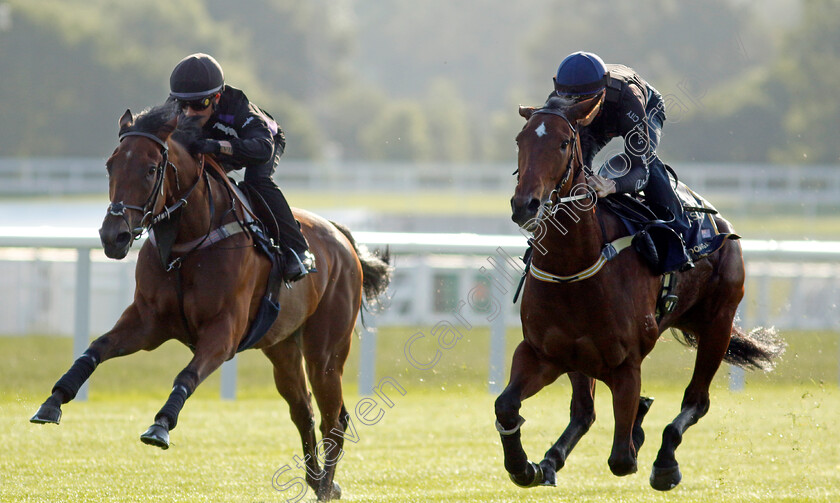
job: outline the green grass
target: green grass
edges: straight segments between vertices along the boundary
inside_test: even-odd
[[[626,502],[815,501],[840,501],[840,461],[838,423],[840,395],[836,384],[839,334],[807,332],[785,334],[791,347],[774,374],[749,374],[745,392],[728,392],[725,367],[713,386],[711,412],[688,432],[678,454],[684,477],[682,485],[667,494],[650,489],[646,479],[660,442],[662,428],[677,414],[684,386],[689,381],[694,353],[666,335],[644,366],[644,393],[657,398],[645,422],[648,442],[639,454],[639,474],[622,478],[612,476],[607,466],[613,425],[609,392],[600,384],[595,407],[600,417],[558,476],[558,487],[523,490],[511,485],[504,471],[498,435],[493,427],[493,395],[486,392],[488,333],[484,329],[463,330],[464,337],[430,370],[420,371],[405,363],[402,348],[410,336],[426,327],[380,329],[377,377],[391,377],[408,391],[403,397],[392,391],[393,409],[383,405],[384,419],[372,426],[364,425],[353,415],[359,442],[348,445],[337,476],[347,501],[559,501]],[[274,392],[269,364],[257,350],[239,355],[239,399],[232,402],[218,400],[218,375],[207,380],[186,405],[167,452],[141,444],[138,438],[165,400],[173,378],[189,359],[189,351],[171,342],[154,351],[104,363],[91,379],[90,401],[67,403],[60,427],[33,425],[27,422],[58,377],[70,366],[71,342],[66,337],[0,337],[0,453],[0,501],[283,501],[294,494],[273,489],[272,475],[299,454],[299,439],[283,401]],[[568,421],[569,382],[563,379],[523,404],[523,442],[532,459],[539,459]],[[359,399],[354,389],[358,358],[354,350],[347,365],[345,395],[350,410]],[[303,473],[295,468],[279,478],[282,484]],[[520,335],[510,331],[508,355]],[[414,347],[420,356],[432,348],[419,345]]]
[[[558,487],[523,490],[511,485],[503,469],[498,436],[493,427],[493,396],[478,392],[436,393],[411,388],[405,396],[394,396],[394,405],[377,425],[365,426],[354,419],[359,443],[348,445],[337,476],[348,501],[384,502],[399,501],[538,501],[653,502],[677,500],[683,502],[798,501],[840,501],[840,458],[837,450],[836,415],[840,401],[837,389],[790,386],[761,387],[737,395],[716,389],[711,412],[687,434],[678,454],[684,477],[683,483],[669,494],[657,493],[648,486],[647,478],[664,425],[674,416],[681,395],[671,388],[654,389],[657,400],[646,421],[648,444],[639,452],[640,473],[620,479],[611,475],[606,464],[613,426],[605,393],[600,394],[596,406],[601,416],[558,475]],[[283,501],[295,493],[280,493],[271,486],[272,475],[297,455],[299,441],[283,405],[276,400],[252,399],[225,402],[204,398],[190,400],[172,437],[173,445],[167,452],[146,446],[137,440],[162,401],[114,396],[101,400],[65,405],[65,418],[59,427],[31,425],[26,421],[38,402],[25,400],[0,404],[0,438],[3,442],[1,501]],[[537,460],[565,427],[568,387],[564,383],[526,402],[521,413],[529,419],[523,428],[525,448]],[[303,473],[296,469],[277,480],[282,484]]]

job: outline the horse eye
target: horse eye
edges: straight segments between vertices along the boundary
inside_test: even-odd
[[[569,140],[565,140],[561,143],[560,148],[561,150],[565,150],[568,146],[570,142]]]

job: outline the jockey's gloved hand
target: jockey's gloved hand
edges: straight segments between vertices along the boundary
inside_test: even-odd
[[[221,150],[221,146],[218,141],[209,139],[199,139],[189,145],[189,150],[191,154],[218,154]]]
[[[616,193],[616,184],[614,180],[602,177],[598,175],[591,175],[587,180],[587,184],[595,191],[598,197],[605,197],[610,194]]]

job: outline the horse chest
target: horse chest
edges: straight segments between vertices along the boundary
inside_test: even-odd
[[[594,376],[602,375],[620,365],[629,358],[640,358],[642,351],[633,341],[637,340],[639,327],[632,319],[619,319],[601,308],[593,310],[590,303],[590,310],[585,310],[578,306],[554,307],[553,311],[532,312],[523,317],[523,334],[532,346],[546,358],[559,364],[563,368],[579,371]]]

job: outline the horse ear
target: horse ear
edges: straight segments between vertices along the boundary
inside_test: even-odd
[[[535,110],[535,107],[525,106],[521,106],[520,104],[519,109],[519,115],[526,119],[527,121],[532,116]]]
[[[597,105],[600,101],[600,95],[575,104],[569,107],[566,111],[566,116],[571,122],[575,123],[588,117],[594,110]]]
[[[133,122],[133,117],[131,113],[130,109],[127,109],[121,117],[118,122],[121,131],[130,126]]]

